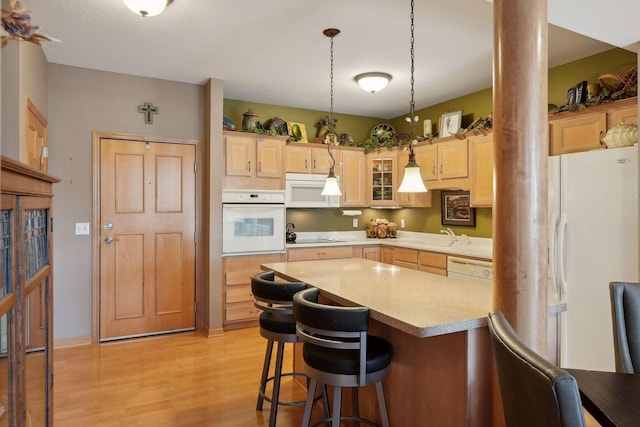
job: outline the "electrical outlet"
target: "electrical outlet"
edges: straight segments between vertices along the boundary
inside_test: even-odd
[[[90,224],[88,223],[75,223],[75,235],[89,235],[90,233]]]
[[[405,228],[405,221],[406,220],[402,219],[400,221],[400,226],[401,228]]]
[[[352,221],[352,226],[355,228],[359,227],[358,226],[358,218],[353,218]]]

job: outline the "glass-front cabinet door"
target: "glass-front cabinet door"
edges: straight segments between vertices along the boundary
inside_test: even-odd
[[[369,153],[367,157],[369,180],[369,189],[368,202],[369,206],[394,206],[398,205],[397,194],[397,151],[384,150],[384,151]]]
[[[49,426],[53,422],[49,418],[51,402],[52,331],[51,294],[51,242],[50,199],[39,197],[25,197],[20,200],[22,221],[20,229],[22,233],[21,252],[19,271],[22,276],[22,291],[23,295],[22,314],[22,332],[21,337],[25,355],[23,390],[23,408],[26,425],[37,426]]]

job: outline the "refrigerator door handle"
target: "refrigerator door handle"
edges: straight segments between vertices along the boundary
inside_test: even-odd
[[[549,260],[551,279],[553,287],[553,291],[558,299],[560,296],[560,291],[558,281],[557,266],[557,260],[558,228],[558,215],[553,214],[551,221],[551,225],[552,235],[549,244]]]
[[[567,284],[566,283],[565,255],[566,247],[566,233],[567,221],[566,214],[561,214],[560,220],[558,238],[557,262],[558,267],[560,280],[558,282],[558,290],[561,295],[566,295]]]

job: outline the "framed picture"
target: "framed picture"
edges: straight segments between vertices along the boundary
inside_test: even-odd
[[[305,124],[301,123],[291,122],[287,122],[287,126],[289,134],[295,142],[308,143],[307,134]]]
[[[432,122],[430,119],[426,119],[423,123],[423,135],[426,139],[427,138],[432,134]]]
[[[457,133],[461,126],[462,114],[462,110],[461,110],[449,113],[446,113],[441,116],[440,123],[440,137],[444,137],[454,135]]]
[[[469,191],[443,191],[441,193],[441,210],[442,224],[445,225],[467,226],[474,227],[475,225],[475,208],[470,207],[470,196]]]

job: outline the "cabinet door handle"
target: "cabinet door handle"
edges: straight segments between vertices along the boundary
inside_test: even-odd
[[[308,169],[308,161],[309,160],[305,159],[305,169]]]
[[[436,172],[436,167],[434,163],[433,170],[432,174],[435,176]]]
[[[251,161],[248,161],[247,164],[247,171],[251,171]]]
[[[258,162],[258,169],[257,167],[258,172],[261,172],[261,162]]]
[[[441,164],[440,167],[440,174],[444,173],[443,172],[443,164]]]

